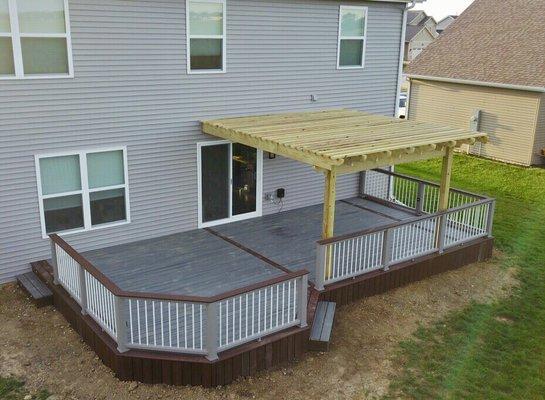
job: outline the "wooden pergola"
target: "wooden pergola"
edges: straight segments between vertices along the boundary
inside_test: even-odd
[[[488,139],[486,134],[465,129],[455,128],[430,123],[416,122],[386,117],[353,110],[340,109],[319,111],[239,117],[202,121],[202,131],[208,134],[296,160],[310,165],[325,175],[323,228],[322,237],[326,239],[333,236],[335,211],[336,181],[338,175],[357,172],[430,158],[443,157],[443,162],[439,204],[439,210],[447,209],[454,147],[459,147],[464,144],[473,144],[477,141],[485,143]]]

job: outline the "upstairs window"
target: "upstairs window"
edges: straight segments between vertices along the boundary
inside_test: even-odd
[[[225,30],[226,24],[225,15],[226,7],[225,0],[187,0],[186,5],[186,12],[188,60],[188,73],[204,73],[225,72],[225,51],[226,47],[225,36]]]
[[[37,156],[36,163],[43,235],[59,232],[77,232],[129,221],[128,192],[125,148],[90,152],[80,152],[51,156]]]
[[[367,7],[349,6],[340,6],[339,21],[338,49],[337,64],[338,69],[359,68],[363,68],[365,59],[366,36],[367,14]]]
[[[70,31],[68,20],[67,0],[0,0],[0,78],[69,77],[73,75],[72,66]]]

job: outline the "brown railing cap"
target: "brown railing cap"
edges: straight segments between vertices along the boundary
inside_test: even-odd
[[[370,228],[352,233],[351,233],[317,241],[317,245],[327,245],[358,237],[380,232],[402,226],[411,224],[429,219],[437,218],[441,216],[488,203],[494,203],[496,199],[490,199],[486,198],[475,202],[453,208],[443,211],[399,221],[384,225]]]

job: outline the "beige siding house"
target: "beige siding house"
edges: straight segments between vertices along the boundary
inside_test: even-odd
[[[490,137],[489,143],[472,147],[470,151],[477,155],[523,165],[540,164],[545,160],[540,154],[545,145],[545,97],[539,93],[527,91],[453,83],[412,79],[411,83],[410,104],[408,118],[413,120],[443,123],[451,126],[466,127],[470,125],[470,120],[477,109],[481,111],[479,130],[488,133]]]
[[[500,10],[494,0],[477,0],[454,23],[409,66],[408,73],[411,84],[410,90],[408,118],[417,121],[426,121],[446,124],[458,127],[471,127],[490,134],[489,143],[468,148],[471,153],[485,157],[522,165],[534,165],[545,164],[545,158],[542,153],[545,148],[545,53],[542,48],[545,36],[545,25],[541,24],[545,17],[542,0],[514,0]]]

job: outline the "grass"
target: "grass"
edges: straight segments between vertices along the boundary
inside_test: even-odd
[[[21,400],[30,394],[25,389],[24,382],[13,378],[8,378],[0,376],[0,400]],[[32,396],[32,399],[37,400],[46,400],[51,394],[45,390],[42,390]]]
[[[452,186],[497,198],[494,226],[495,245],[506,254],[503,263],[505,267],[517,266],[520,284],[509,298],[493,304],[473,304],[461,312],[456,313],[430,327],[419,329],[412,339],[401,344],[398,361],[401,365],[401,371],[393,380],[388,398],[403,397],[421,399],[545,399],[545,170],[512,166],[468,156],[456,155],[453,173]],[[437,181],[440,174],[440,159],[399,166],[395,171]]]

